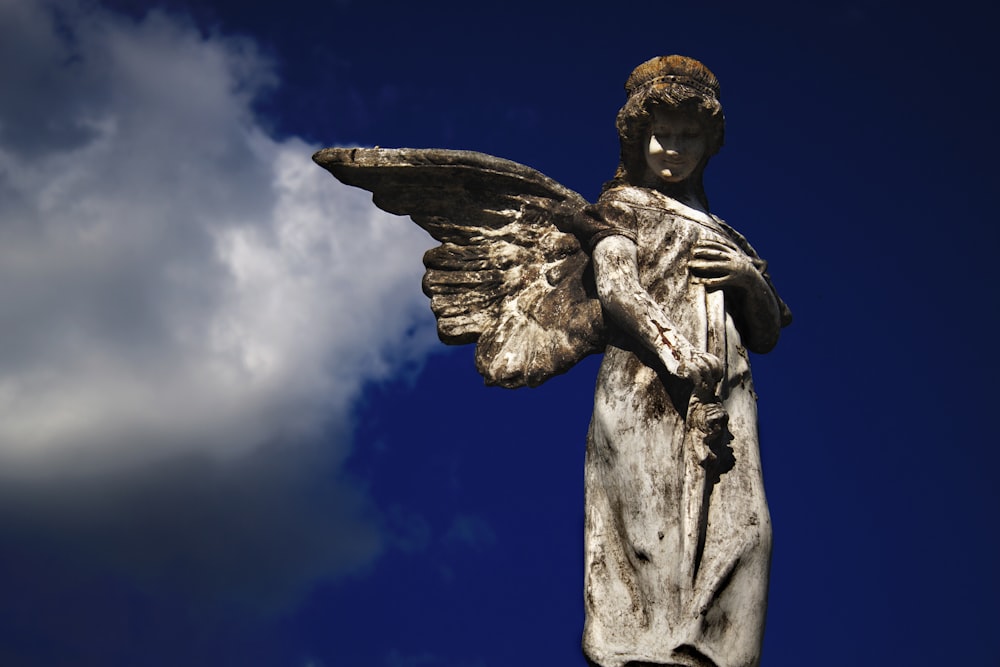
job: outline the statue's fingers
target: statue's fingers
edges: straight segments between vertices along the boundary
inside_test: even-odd
[[[692,260],[688,265],[690,271],[699,277],[708,278],[723,276],[728,274],[731,268],[726,264],[711,260]]]
[[[717,289],[725,287],[731,283],[731,278],[728,274],[723,276],[705,277],[696,277],[697,282],[705,287],[706,289],[711,290]]]
[[[699,358],[697,363],[699,378],[706,389],[713,389],[716,383],[721,379],[723,370],[721,361],[715,356],[706,354],[705,356]]]
[[[721,242],[710,239],[703,239],[696,244],[696,248],[714,249],[726,253],[727,255],[733,253],[733,248]]]
[[[732,261],[732,257],[726,253],[715,250],[696,250],[694,254],[694,259],[701,259],[710,260],[718,262],[727,262]]]

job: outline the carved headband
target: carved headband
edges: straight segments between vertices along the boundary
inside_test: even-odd
[[[652,89],[670,86],[681,86],[701,96],[719,102],[719,84],[714,74],[698,61],[684,56],[672,55],[653,58],[636,67],[626,81],[626,93],[630,99],[637,94],[646,93]]]
[[[717,99],[717,91],[710,87],[696,80],[686,76],[668,74],[664,75],[658,76],[644,83],[631,93],[630,97],[640,91],[652,88],[658,84],[677,85],[689,88],[706,97]]]

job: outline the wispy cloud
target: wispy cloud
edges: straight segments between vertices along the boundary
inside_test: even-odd
[[[460,545],[478,550],[486,549],[496,545],[497,537],[492,527],[485,519],[474,515],[463,514],[455,517],[444,538],[445,542],[452,545]]]
[[[248,39],[205,34],[179,18],[155,12],[136,22],[81,2],[0,1],[0,191],[0,319],[0,477],[4,486],[2,516],[8,522],[33,521],[155,578],[170,563],[183,562],[194,586],[225,570],[234,590],[261,581],[274,591],[359,566],[380,550],[380,536],[366,519],[365,498],[337,473],[347,448],[350,406],[365,384],[421,357],[434,338],[419,288],[421,253],[430,243],[416,226],[375,211],[364,193],[340,187],[308,159],[317,145],[270,137],[252,111],[253,98],[277,85],[273,70]],[[244,573],[231,570],[238,554]]]

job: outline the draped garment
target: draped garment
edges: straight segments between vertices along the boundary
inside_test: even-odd
[[[614,327],[599,374],[586,454],[585,595],[586,621],[582,646],[589,661],[602,667],[633,665],[685,665],[693,667],[750,667],[758,665],[764,626],[772,531],[764,492],[758,444],[756,400],[747,355],[733,317],[734,304],[726,302],[722,291],[709,292],[690,277],[688,267],[694,245],[703,238],[721,242],[759,261],[745,240],[716,217],[690,208],[656,191],[631,186],[606,191],[600,200],[617,213],[607,233],[625,235],[636,243],[640,283],[692,345],[720,356],[726,368],[720,394],[729,416],[730,439],[711,466],[701,465],[686,418],[692,385],[667,372],[655,355]]]

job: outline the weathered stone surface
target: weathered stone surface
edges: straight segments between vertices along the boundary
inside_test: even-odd
[[[586,355],[604,350],[604,328],[600,304],[585,273],[590,262],[573,231],[573,215],[587,204],[581,196],[528,167],[488,155],[466,151],[399,149],[331,149],[319,150],[313,159],[343,182],[373,191],[375,204],[388,212],[409,216],[443,245],[425,253],[424,293],[430,297],[441,341],[451,344],[477,343],[476,366],[489,383],[511,388],[536,385],[557,374],[565,372]]]
[[[622,148],[620,168],[595,205],[526,166],[478,153],[438,150],[326,149],[313,158],[343,182],[371,190],[379,208],[409,216],[443,244],[425,254],[424,289],[436,314],[440,339],[451,344],[477,343],[476,365],[488,382],[508,387],[537,385],[591,353],[605,351],[597,385],[586,460],[586,556],[584,652],[591,664],[607,667],[682,665],[690,667],[749,667],[759,664],[772,539],[758,452],[756,405],[747,351],[769,352],[791,315],[776,294],[763,261],[741,235],[709,212],[702,184],[703,168],[722,144],[723,122],[716,78],[698,61],[671,55],[639,65],[626,84],[628,98],[617,119]]]

